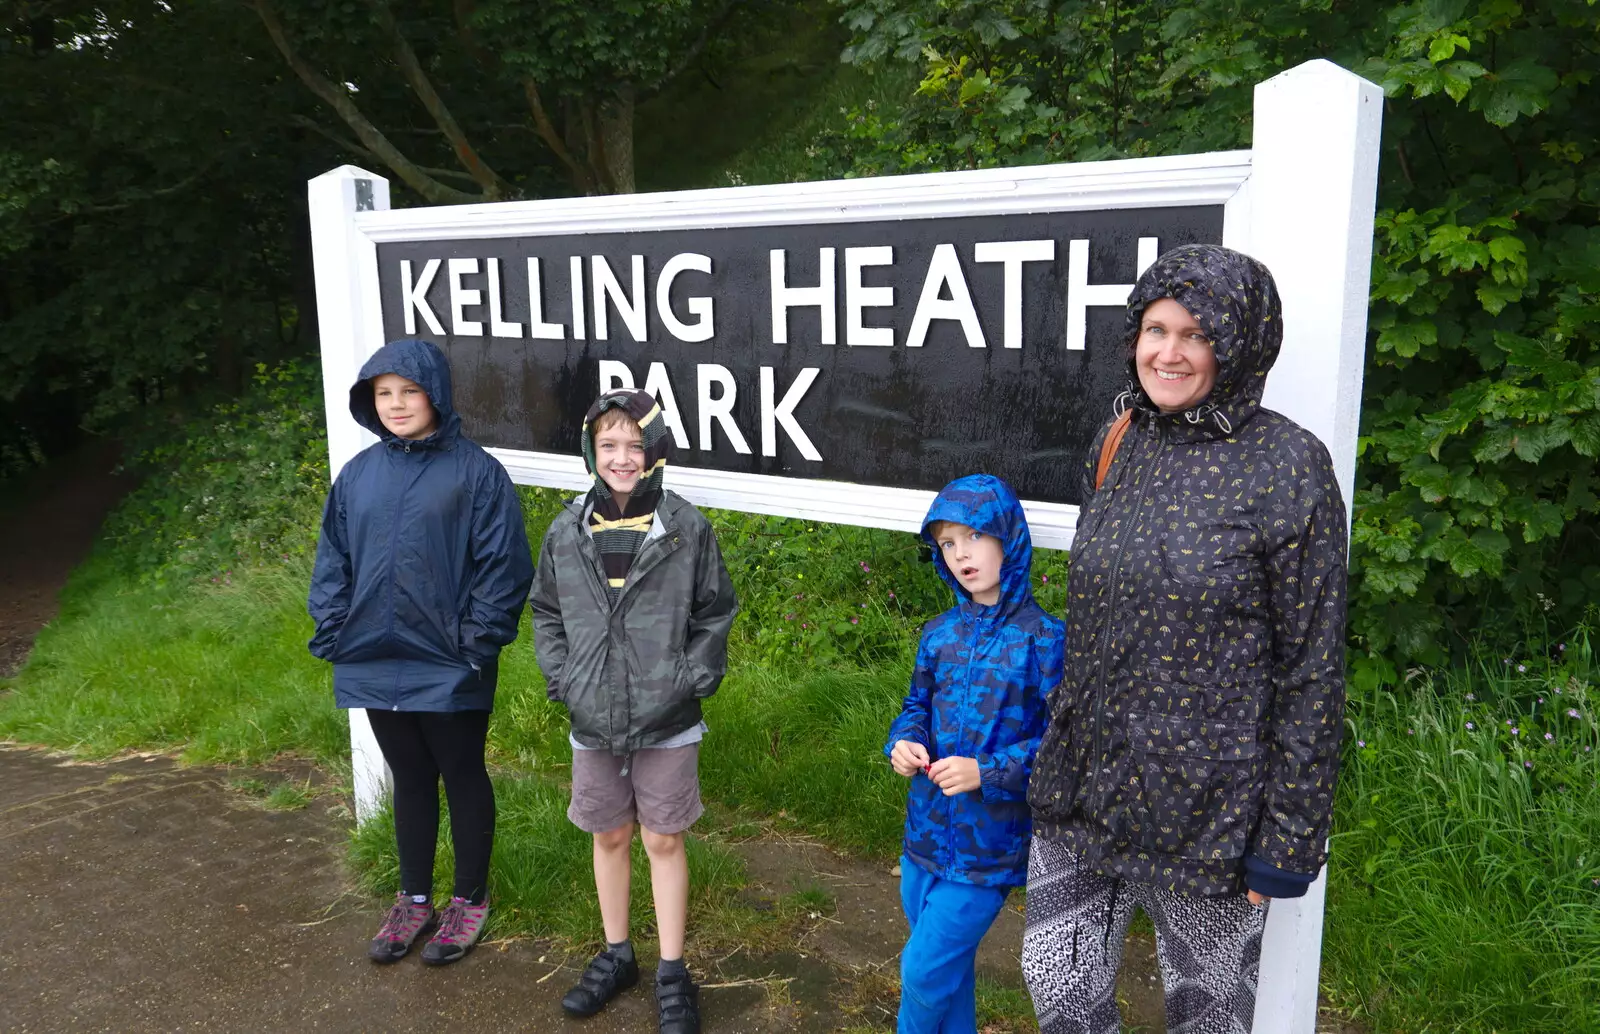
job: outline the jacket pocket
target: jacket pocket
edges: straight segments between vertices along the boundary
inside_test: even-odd
[[[1214,515],[1192,518],[1186,513],[1174,529],[1165,534],[1162,541],[1162,560],[1166,575],[1175,582],[1208,587],[1251,583],[1260,579],[1263,567],[1259,555],[1260,537],[1255,529],[1246,525],[1216,524]]]
[[[1128,722],[1129,745],[1143,806],[1139,814],[1129,815],[1128,832],[1131,839],[1144,848],[1180,858],[1216,860],[1242,857],[1258,796],[1256,731],[1254,725],[1166,715],[1129,713]]]
[[[710,697],[716,688],[712,685],[706,685],[710,682],[703,669],[688,657],[686,653],[679,655],[675,682],[681,697],[686,698],[702,699]]]

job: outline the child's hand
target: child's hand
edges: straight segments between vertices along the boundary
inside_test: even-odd
[[[926,748],[920,743],[902,739],[895,743],[890,756],[891,766],[900,775],[910,777],[926,769],[928,765],[928,756]]]
[[[947,797],[979,789],[981,782],[981,775],[976,759],[964,757],[946,757],[932,764],[927,775],[943,792]]]

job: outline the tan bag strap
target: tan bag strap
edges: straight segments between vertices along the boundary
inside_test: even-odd
[[[1097,492],[1103,484],[1116,453],[1131,423],[1132,408],[1124,410],[1111,425],[1103,442],[1095,477],[1095,488]]]

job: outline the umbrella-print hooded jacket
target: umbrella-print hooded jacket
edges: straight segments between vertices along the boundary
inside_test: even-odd
[[[1339,757],[1343,704],[1347,515],[1325,445],[1294,422],[1259,405],[1265,381],[1282,343],[1281,306],[1269,273],[1258,262],[1219,246],[1195,244],[1165,253],[1138,281],[1127,305],[1130,340],[1148,303],[1171,296],[1194,316],[1212,343],[1218,366],[1213,392],[1188,412],[1161,414],[1139,388],[1135,370],[1117,408],[1133,406],[1133,421],[1098,492],[1087,480],[1068,587],[1066,669],[1028,793],[1038,835],[1061,842],[1102,873],[1194,895],[1238,894],[1245,886],[1273,897],[1299,896],[1324,864]],[[1101,448],[1096,440],[1083,470],[1091,479]]]
[[[980,789],[947,797],[924,773],[911,777],[903,849],[913,863],[942,878],[983,886],[1010,887],[1026,881],[1030,820],[1026,796],[1035,751],[1047,719],[1046,698],[1061,678],[1064,627],[1035,602],[1030,586],[1031,540],[1021,505],[1006,482],[989,475],[971,475],[952,482],[937,496],[924,521],[922,535],[935,548],[933,561],[941,577],[956,593],[958,604],[925,625],[908,694],[889,732],[885,755],[903,738],[925,746],[931,762],[946,757],[972,757],[978,762]],[[999,601],[990,607],[976,603],[949,570],[933,539],[931,525],[940,521],[964,524],[1003,543]]]
[[[514,640],[534,572],[519,501],[504,467],[460,433],[460,419],[453,409],[449,363],[429,341],[404,340],[386,344],[365,363],[350,393],[350,410],[356,421],[382,439],[354,457],[340,472],[326,502],[309,599],[316,630],[308,646],[315,656],[332,662],[338,707],[437,712],[492,709],[500,649]],[[383,426],[374,404],[373,378],[393,372],[420,385],[437,414],[438,429],[420,441],[397,437]]]

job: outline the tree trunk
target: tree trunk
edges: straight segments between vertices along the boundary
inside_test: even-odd
[[[635,94],[632,84],[623,84],[617,91],[615,97],[608,99],[599,105],[600,136],[603,148],[603,158],[609,184],[615,193],[633,193],[636,189],[634,171],[634,124]]]

